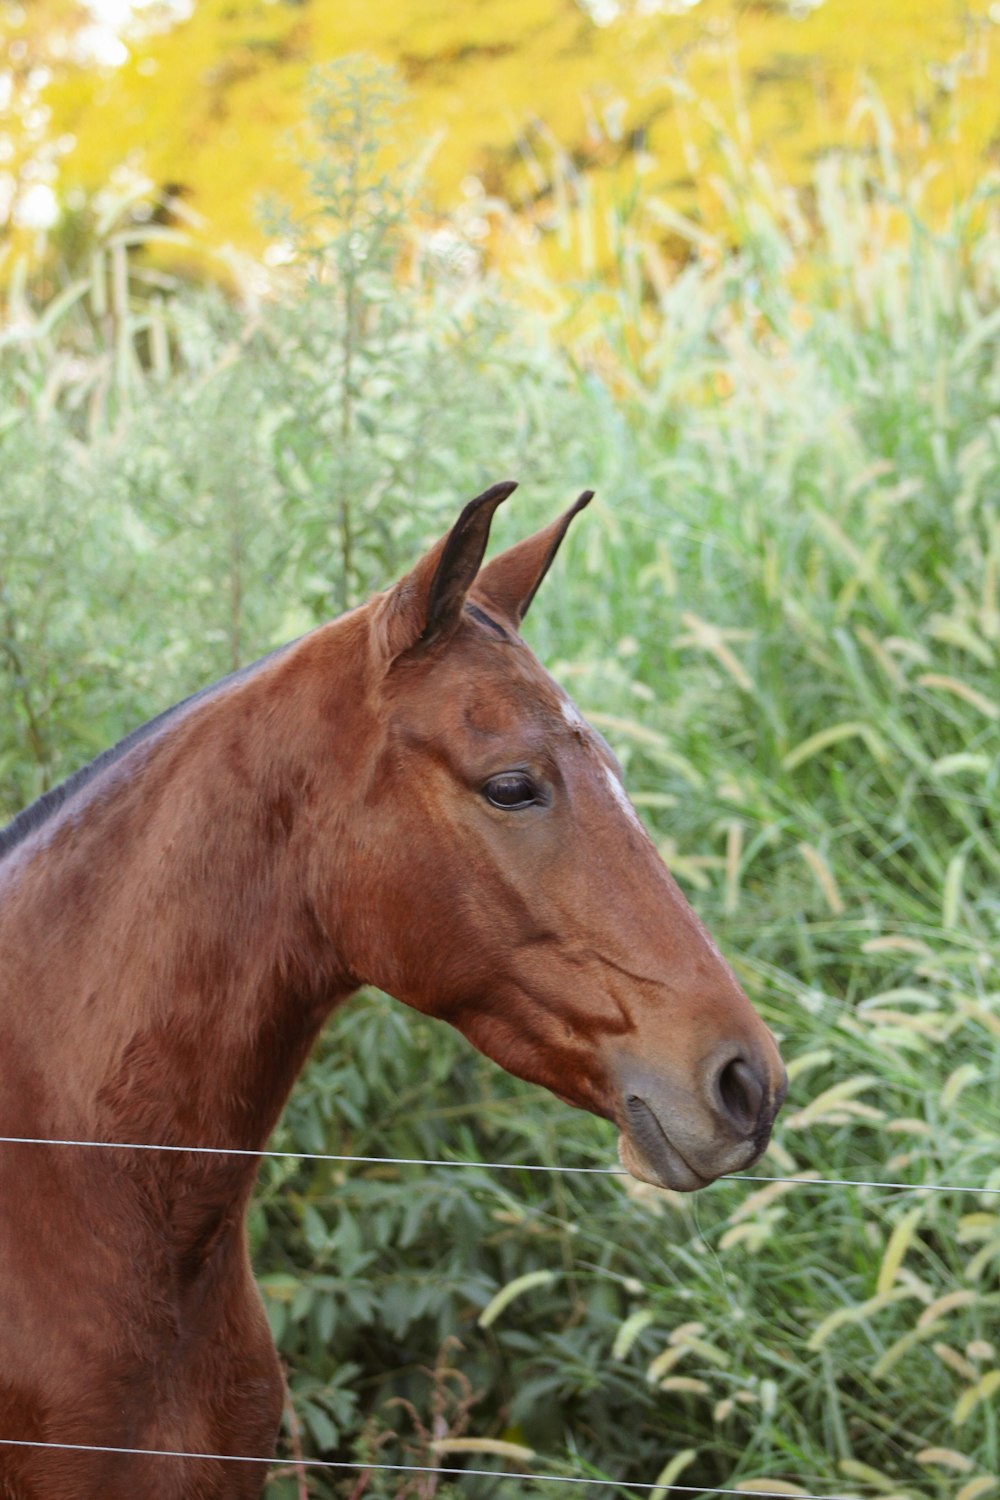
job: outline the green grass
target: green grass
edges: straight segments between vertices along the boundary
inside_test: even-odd
[[[986,192],[933,234],[872,169],[827,163],[799,221],[759,174],[740,185],[748,224],[741,249],[632,286],[599,334],[563,351],[560,332],[491,281],[434,256],[395,197],[350,232],[385,236],[351,293],[332,275],[344,239],[301,254],[313,277],[293,273],[251,306],[180,287],[150,290],[141,256],[125,249],[112,312],[96,279],[121,223],[108,229],[90,281],[27,288],[9,304],[0,365],[0,681],[0,812],[8,813],[146,715],[394,576],[483,482],[514,473],[524,486],[497,526],[497,544],[522,534],[588,483],[599,491],[531,613],[529,640],[615,746],[648,826],[784,1045],[792,1093],[761,1173],[948,1184],[964,1193],[720,1183],[693,1200],[636,1188],[622,1178],[268,1163],[251,1220],[255,1254],[309,1453],[426,1462],[429,1432],[527,1442],[546,1471],[582,1473],[710,1486],[769,1480],[814,1492],[978,1498],[1000,1477],[1000,1199],[973,1190],[1000,1186],[1000,859],[996,838],[1000,774],[1000,228]],[[370,996],[336,1018],[291,1100],[277,1143],[295,1150],[593,1165],[614,1159],[611,1129],[503,1076],[449,1032]],[[467,1480],[462,1495],[511,1497],[555,1487]],[[541,1271],[486,1327],[476,1319],[500,1290]],[[372,1475],[366,1496],[414,1494],[396,1474]],[[350,1495],[355,1482],[315,1473],[309,1493]]]

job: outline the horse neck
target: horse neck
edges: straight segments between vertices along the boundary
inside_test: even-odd
[[[328,912],[318,910],[310,885],[315,839],[314,784],[337,773],[337,713],[357,716],[364,689],[348,678],[363,655],[357,635],[333,625],[309,637],[278,662],[202,704],[98,781],[82,807],[68,808],[42,851],[23,868],[1,910],[0,967],[11,1011],[32,996],[33,1077],[42,1079],[35,1131],[122,1140],[258,1148],[264,1144],[325,1015],[357,984],[339,960]],[[320,831],[335,842],[335,826]]]

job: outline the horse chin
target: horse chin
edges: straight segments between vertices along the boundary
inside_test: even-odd
[[[618,1151],[620,1162],[635,1179],[659,1188],[683,1192],[695,1192],[715,1179],[702,1176],[692,1168],[654,1120],[655,1127],[655,1131],[643,1130],[641,1146],[631,1133],[623,1132],[619,1135]]]

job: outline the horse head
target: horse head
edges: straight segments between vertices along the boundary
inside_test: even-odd
[[[765,1148],[787,1084],[776,1044],[662,861],[626,794],[617,760],[520,638],[520,624],[574,516],[591,498],[589,491],[553,524],[482,565],[493,511],[515,486],[502,483],[479,495],[408,575],[353,616],[357,656],[365,661],[365,763],[338,831],[353,847],[351,889],[339,897],[338,942],[350,972],[420,1011],[446,1020],[505,1069],[617,1124],[621,1159],[634,1175],[663,1187],[689,1191],[752,1163]]]

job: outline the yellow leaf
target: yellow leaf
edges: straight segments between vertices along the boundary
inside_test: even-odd
[[[640,1333],[654,1320],[655,1313],[649,1308],[636,1310],[621,1324],[616,1335],[612,1349],[612,1357],[617,1360],[625,1359]]]
[[[767,1228],[758,1222],[745,1222],[728,1228],[720,1239],[719,1244],[720,1250],[727,1250],[744,1242],[751,1253],[761,1248],[770,1236]]]
[[[976,1376],[976,1370],[959,1352],[942,1342],[936,1342],[932,1346],[934,1352],[938,1358],[966,1380],[974,1381]]]
[[[794,1496],[799,1496],[803,1493],[801,1487],[781,1479],[772,1479],[764,1476],[737,1481],[734,1487],[738,1491],[750,1494],[758,1493]]]
[[[793,1181],[771,1183],[747,1196],[736,1208],[730,1216],[730,1222],[734,1224],[754,1215],[760,1210],[767,1207],[775,1200],[793,1191],[798,1186],[815,1180],[820,1175],[811,1169],[797,1174]]]
[[[713,1344],[700,1338],[690,1337],[685,1342],[685,1347],[695,1355],[721,1368],[727,1368],[731,1362],[730,1356]]]
[[[912,1329],[888,1347],[872,1368],[870,1373],[873,1379],[882,1379],[903,1356],[912,1348],[923,1340],[933,1335],[941,1325],[936,1322]]]
[[[781,763],[783,769],[790,770],[834,744],[849,738],[862,738],[873,758],[882,763],[889,757],[884,741],[870,725],[861,721],[852,721],[830,726],[809,737],[784,756]]]
[[[906,1213],[896,1225],[891,1233],[881,1265],[876,1288],[877,1294],[881,1296],[889,1292],[895,1282],[897,1274],[913,1239],[918,1225],[923,1215],[926,1205],[921,1203]]]
[[[942,926],[947,929],[954,929],[958,923],[959,909],[966,858],[964,851],[952,857],[947,866],[942,891]]]
[[[651,728],[635,721],[594,711],[588,710],[585,717],[596,727],[607,729],[625,736],[649,747],[667,749],[668,743],[662,734]],[[703,784],[701,777],[698,784]]]
[[[964,1088],[981,1077],[981,1071],[975,1064],[967,1063],[955,1069],[949,1076],[941,1090],[940,1101],[942,1108],[947,1109],[952,1106]]]
[[[926,673],[920,675],[916,680],[921,686],[940,689],[959,697],[992,720],[1000,719],[1000,704],[958,679],[944,674]]]
[[[971,999],[960,995],[956,1000],[956,1007],[964,1015],[976,1021],[994,1036],[1000,1038],[1000,1018],[984,1007]]]
[[[861,951],[865,953],[873,953],[887,951],[897,951],[929,956],[932,951],[926,943],[922,940],[902,935],[886,935],[867,940],[862,944]]]
[[[799,852],[809,867],[820,887],[832,915],[841,915],[844,910],[844,904],[835,878],[826,860],[818,850],[806,842],[800,842],[797,847]]]
[[[956,1492],[955,1500],[978,1500],[996,1487],[997,1481],[996,1476],[982,1475],[969,1481]]]
[[[749,694],[753,692],[754,685],[745,668],[725,642],[724,633],[719,627],[686,610],[681,616],[681,621],[689,634],[677,637],[675,644],[679,646],[696,646],[710,652],[742,690]]]
[[[476,1453],[500,1456],[522,1462],[531,1461],[535,1456],[535,1449],[501,1439],[466,1437],[433,1439],[429,1445],[434,1453],[440,1455],[471,1453]]]
[[[888,1475],[869,1465],[853,1459],[842,1459],[838,1465],[840,1471],[851,1478],[873,1486],[883,1492],[894,1491],[897,1487],[896,1481],[892,1480]]]
[[[844,1101],[877,1085],[880,1081],[873,1075],[860,1075],[841,1082],[826,1090],[815,1098],[803,1109],[787,1119],[785,1123],[787,1128],[803,1128],[813,1123],[829,1110],[834,1108]]]
[[[697,1336],[705,1332],[705,1325],[697,1321],[689,1321],[677,1326],[670,1335],[669,1344],[675,1345],[687,1342],[689,1338]]]
[[[990,1398],[1000,1387],[1000,1370],[995,1369],[986,1373],[959,1398],[954,1410],[953,1421],[956,1426],[963,1425],[977,1404]]]
[[[654,1488],[651,1493],[651,1500],[664,1500],[672,1483],[694,1460],[697,1456],[697,1450],[686,1448],[670,1459],[657,1476]]]
[[[1000,1228],[1000,1215],[983,1211],[964,1215],[958,1220],[957,1243],[964,1244],[989,1240]]]
[[[977,1280],[990,1262],[1000,1253],[1000,1238],[995,1238],[985,1245],[971,1258],[966,1267],[965,1272],[966,1278],[973,1281]]]
[[[897,1134],[903,1134],[927,1136],[931,1134],[931,1128],[927,1122],[918,1118],[902,1117],[888,1122],[885,1127],[887,1132]]]
[[[972,1460],[955,1450],[941,1447],[931,1447],[919,1451],[916,1455],[917,1461],[924,1465],[933,1464],[954,1469],[959,1472],[969,1472],[974,1466]]]
[[[977,1301],[979,1294],[970,1289],[962,1289],[945,1294],[924,1308],[920,1314],[917,1323],[918,1328],[924,1328],[946,1314],[960,1307],[971,1305]]]
[[[811,1052],[803,1054],[790,1060],[787,1066],[787,1073],[790,1081],[796,1078],[806,1071],[831,1061],[833,1057],[832,1049],[822,1048]]]
[[[932,763],[931,770],[935,775],[942,776],[968,771],[985,774],[990,770],[992,762],[988,755],[968,752],[959,752],[941,758]]]
[[[481,1328],[488,1328],[510,1303],[527,1291],[540,1286],[549,1285],[557,1279],[556,1273],[546,1270],[539,1270],[517,1277],[496,1293],[481,1313],[477,1321]]]
[[[655,1384],[661,1377],[669,1372],[688,1352],[683,1346],[679,1348],[667,1348],[651,1362],[646,1371],[646,1379],[648,1383]]]
[[[860,1304],[839,1308],[822,1320],[808,1340],[808,1349],[815,1350],[821,1348],[831,1334],[844,1325],[861,1322],[875,1313],[896,1302],[915,1295],[913,1290],[908,1288],[897,1288],[887,1293],[875,1296]]]

